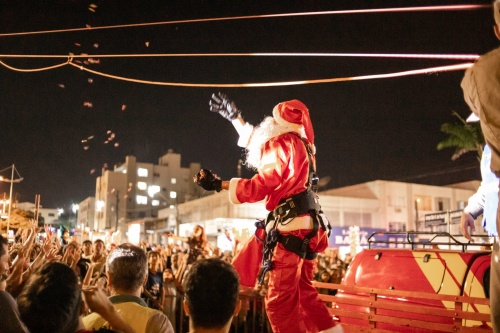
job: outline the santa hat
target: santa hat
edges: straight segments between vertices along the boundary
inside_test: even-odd
[[[280,103],[273,108],[273,118],[278,124],[289,128],[300,135],[309,143],[314,147],[314,133],[308,109],[300,100],[292,100]]]

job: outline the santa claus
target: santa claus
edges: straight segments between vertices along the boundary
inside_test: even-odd
[[[260,272],[269,274],[268,290],[265,301],[268,318],[275,333],[306,332],[343,332],[341,325],[333,319],[325,305],[319,298],[317,291],[312,284],[314,267],[313,260],[318,252],[325,250],[328,244],[329,223],[322,213],[316,192],[314,133],[308,109],[302,102],[295,100],[280,103],[273,108],[272,117],[266,117],[257,128],[244,121],[237,106],[223,94],[213,94],[209,110],[219,113],[233,124],[239,135],[238,145],[246,149],[246,165],[257,172],[251,179],[235,178],[228,181],[224,181],[205,168],[195,176],[195,181],[206,190],[228,190],[231,203],[236,204],[265,200],[266,208],[270,213],[265,223],[266,235],[262,253],[251,253],[253,246],[244,247],[233,263],[238,271],[243,285],[250,278],[251,283],[255,283],[255,272],[259,269],[248,264],[262,258],[263,267]]]

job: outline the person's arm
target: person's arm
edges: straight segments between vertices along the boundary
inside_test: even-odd
[[[104,319],[110,324],[113,329],[120,331],[124,333],[135,333],[135,330],[127,323],[123,319],[117,311],[113,304],[109,300],[105,293],[97,287],[84,286],[82,289],[84,300],[91,311],[98,313]]]
[[[143,294],[154,303],[155,306],[161,311],[163,311],[163,301],[161,301],[154,298],[147,289],[143,287]],[[163,300],[163,295],[161,299],[162,300]]]
[[[162,280],[162,284],[160,286],[160,295],[159,299],[161,310],[163,311],[165,303],[165,287]]]
[[[219,113],[221,116],[231,122],[233,126],[236,130],[239,136],[238,145],[243,148],[246,148],[248,144],[253,133],[254,127],[250,124],[244,121],[241,115],[241,112],[233,101],[228,98],[225,94],[220,92],[216,94],[212,94],[212,97],[209,103],[210,107],[210,111]]]
[[[76,273],[76,268],[79,260],[81,259],[81,255],[82,253],[81,249],[75,249],[71,255],[71,266],[70,266]]]

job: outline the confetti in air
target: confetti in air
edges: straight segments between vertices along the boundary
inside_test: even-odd
[[[64,89],[65,87],[65,85],[63,84],[58,84],[59,87]]]
[[[85,102],[82,104],[86,107],[91,108],[93,107],[93,104],[90,102]]]

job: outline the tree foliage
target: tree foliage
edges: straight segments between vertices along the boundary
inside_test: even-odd
[[[461,123],[446,123],[441,125],[441,131],[449,135],[448,137],[437,145],[437,150],[442,150],[448,148],[455,148],[454,153],[450,159],[455,160],[464,154],[470,152],[475,152],[479,161],[481,160],[483,149],[485,142],[479,122],[468,123],[454,110],[453,115],[459,119]]]
[[[34,212],[18,209],[13,209],[10,218],[10,222],[7,221],[7,219],[0,219],[0,232],[7,229],[7,224],[9,225],[9,229],[16,230],[22,228],[30,228],[30,220],[34,219]],[[38,226],[43,225],[43,218],[41,221],[39,217]]]

